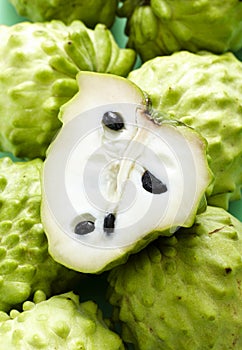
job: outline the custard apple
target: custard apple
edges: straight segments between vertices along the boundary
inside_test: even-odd
[[[205,212],[198,215],[192,228],[181,229],[172,237],[161,237],[138,254],[131,256],[127,263],[112,270],[108,277],[110,286],[108,292],[110,302],[115,306],[114,318],[122,322],[122,336],[125,341],[134,344],[136,350],[148,350],[152,349],[161,350],[225,350],[242,350],[242,295],[241,291],[242,273],[242,223],[222,208],[208,206]]]
[[[197,211],[204,208],[204,194],[213,177],[208,166],[205,140],[196,132],[180,123],[164,119],[158,123],[156,112],[147,109],[145,95],[137,86],[127,79],[115,75],[89,72],[80,72],[77,78],[79,86],[79,93],[65,105],[61,107],[60,118],[64,124],[48,150],[42,173],[42,196],[41,219],[48,238],[50,253],[55,260],[74,270],[89,273],[99,273],[127,260],[128,255],[139,250],[160,235],[171,235],[178,226],[192,226]]]
[[[28,299],[37,289],[41,289],[49,296],[53,293],[61,292],[65,291],[75,284],[80,282],[81,275],[67,269],[54,261],[48,253],[48,244],[40,219],[41,186],[40,179],[40,175],[42,167],[42,161],[38,159],[26,162],[19,162],[13,163],[9,157],[0,158],[0,310],[6,311]]]
[[[187,50],[193,52],[197,52],[201,50],[205,50],[217,53],[222,53],[226,51],[236,51],[242,48],[242,4],[240,0],[227,0],[222,2],[219,0],[188,0],[184,1],[180,0],[122,0],[122,5],[118,12],[119,16],[127,18],[126,33],[128,36],[128,47],[134,48],[139,54],[144,62],[145,61],[160,55],[165,55],[182,50]]]
[[[114,21],[118,4],[118,0],[93,0],[89,1],[81,0],[70,0],[67,2],[64,0],[10,0],[10,1],[20,15],[25,17],[34,22],[41,22],[56,19],[60,20],[68,24],[75,20],[81,20],[89,27],[94,28],[96,24],[101,23],[105,24],[107,27],[111,27]]]
[[[34,297],[34,302],[26,301],[23,305],[23,311],[11,310],[10,315],[3,312],[0,315],[0,336],[1,340],[0,345],[0,350],[32,350],[37,349],[50,350],[55,349],[62,350],[123,350],[124,348],[122,341],[118,335],[109,329],[103,319],[101,311],[93,301],[79,302],[79,297],[72,292],[54,296],[47,300],[44,300],[43,292],[37,291]]]
[[[27,158],[44,157],[47,147],[59,129],[61,124],[57,117],[60,106],[72,98],[77,91],[77,86],[75,78],[78,71],[86,70],[110,73],[126,76],[133,66],[135,59],[135,51],[128,49],[120,49],[116,43],[110,31],[103,24],[98,24],[94,30],[89,29],[80,21],[74,21],[69,27],[60,21],[52,21],[41,23],[32,23],[24,22],[11,26],[0,25],[0,91],[0,150],[10,152],[18,157]]]
[[[135,83],[149,95],[153,107],[163,112],[171,119],[177,119],[199,131],[208,142],[208,154],[210,158],[210,166],[215,176],[213,191],[209,194],[208,202],[212,205],[220,206],[228,210],[229,201],[241,199],[240,191],[242,184],[242,107],[241,103],[242,97],[242,63],[231,53],[226,53],[222,55],[218,55],[206,52],[202,52],[195,54],[186,51],[182,51],[169,56],[157,57],[145,63],[138,69],[130,73],[129,79]]]

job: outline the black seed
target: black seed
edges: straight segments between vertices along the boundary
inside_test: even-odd
[[[86,220],[88,221],[83,221],[78,223],[75,227],[74,232],[79,235],[84,235],[94,231],[95,227],[94,222],[90,221]]]
[[[225,268],[226,275],[227,274],[228,274],[232,272],[232,268],[229,267]]]
[[[104,223],[103,227],[104,231],[105,232],[109,234],[114,232],[114,228],[115,218],[114,214],[111,213],[107,215],[104,219]]]
[[[111,129],[116,131],[121,130],[124,126],[124,122],[123,118],[120,113],[116,112],[108,111],[103,116],[102,121],[105,126]]]
[[[167,191],[167,187],[162,181],[158,179],[152,174],[147,170],[143,173],[142,178],[142,184],[144,189],[149,192],[155,194],[159,194],[163,193]]]
[[[150,2],[152,1],[148,0],[144,0],[141,2],[141,6],[146,6],[150,5]]]

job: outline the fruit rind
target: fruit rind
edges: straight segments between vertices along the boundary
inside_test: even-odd
[[[80,281],[81,275],[67,269],[54,261],[48,253],[48,243],[46,237],[40,218],[41,189],[40,176],[43,162],[39,159],[26,162],[14,162],[8,157],[0,158],[0,233],[1,237],[0,248],[0,310],[7,311],[14,306],[16,307],[33,295],[37,289],[42,289],[49,297],[52,293],[59,292],[63,292],[71,286]]]
[[[173,1],[169,0],[159,0],[143,1],[139,0],[135,2],[129,0],[125,0],[118,12],[119,16],[127,18],[126,33],[128,37],[128,47],[134,48],[141,57],[142,61],[146,61],[157,56],[168,55],[178,51],[185,50],[192,52],[196,52],[205,50],[219,54],[229,51],[238,51],[242,46],[242,27],[241,23],[242,9],[242,5],[240,1],[234,0],[228,0],[221,5],[221,1],[217,0],[195,0],[184,3],[177,0]]]
[[[118,335],[109,329],[104,321],[101,311],[96,304],[92,301],[79,302],[79,296],[71,291],[67,293],[53,296],[46,300],[42,298],[36,302],[26,301],[23,305],[23,311],[11,310],[9,316],[3,313],[0,318],[0,335],[2,339],[0,345],[0,350],[9,349],[17,349],[21,350],[32,349],[82,349],[96,349],[123,350],[124,348],[122,341]]]
[[[62,125],[58,119],[59,108],[73,97],[77,91],[76,74],[81,70],[90,70],[117,74],[126,76],[132,68],[135,62],[136,55],[133,50],[119,48],[114,38],[105,25],[99,23],[93,30],[88,28],[80,21],[74,21],[69,26],[60,21],[55,20],[41,23],[22,22],[11,26],[0,25],[1,45],[0,60],[1,64],[0,81],[0,88],[2,92],[0,98],[0,151],[11,152],[16,157],[32,159],[37,157],[44,158],[47,147]]]
[[[95,28],[95,24],[102,23],[109,27],[113,24],[115,18],[115,14],[118,3],[118,0],[92,0],[87,2],[82,0],[77,2],[74,0],[69,1],[68,4],[62,0],[55,1],[51,0],[36,0],[29,2],[21,0],[10,0],[10,1],[20,15],[34,22],[41,22],[53,20],[61,20],[67,24],[71,23],[74,20],[81,20],[89,27]]]
[[[115,306],[114,318],[123,325],[123,340],[133,343],[136,349],[146,350],[151,349],[213,349],[218,350],[233,347],[237,350],[241,348],[242,343],[241,332],[241,315],[240,311],[242,304],[240,285],[242,276],[242,263],[241,259],[242,247],[242,224],[224,209],[208,206],[206,211],[198,216],[192,228],[184,229],[169,238],[160,238],[139,253],[130,257],[127,263],[112,270],[108,278],[110,285],[108,293],[110,303]]]

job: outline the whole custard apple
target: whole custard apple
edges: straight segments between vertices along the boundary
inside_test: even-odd
[[[53,295],[51,294],[64,292],[68,289],[74,287],[75,283],[80,281],[81,275],[67,269],[53,260],[48,252],[48,243],[40,218],[41,189],[40,178],[40,174],[43,162],[39,159],[26,162],[19,162],[13,163],[9,157],[0,158],[0,310],[7,311],[29,299],[36,290],[40,289],[44,291],[47,296]]]
[[[214,185],[212,191],[208,197],[208,202],[212,205],[220,206],[228,209],[229,201],[239,199],[241,195],[240,191],[242,184],[242,108],[241,104],[242,88],[242,63],[231,52],[220,55],[205,52],[201,52],[196,54],[182,51],[168,56],[158,57],[146,62],[139,68],[130,73],[129,78],[148,93],[153,107],[159,110],[168,118],[179,120],[199,131],[208,142],[208,154],[210,158],[210,166],[215,176]]]
[[[70,100],[77,91],[76,74],[80,71],[92,71],[126,76],[132,68],[135,61],[135,52],[130,49],[120,49],[110,31],[102,24],[98,24],[94,30],[88,28],[80,21],[74,21],[69,26],[60,21],[50,21],[52,22],[36,23],[24,22],[11,26],[0,25],[0,68],[0,150],[10,152],[19,157],[26,158],[44,157],[47,148],[61,126],[58,116],[60,106]]]
[[[118,267],[111,271],[108,278],[110,283],[109,300],[115,307],[115,316],[122,324],[122,335],[124,340],[129,343],[133,343],[136,350],[148,350],[152,349],[161,350],[223,350],[227,349],[242,350],[242,313],[242,295],[241,291],[242,275],[242,223],[222,208],[208,206],[205,212],[198,215],[192,228],[179,230],[180,232],[169,238],[160,238],[141,252],[131,257],[127,263]]]
[[[238,0],[227,0],[222,2],[219,0],[152,0],[122,0],[123,5],[118,10],[119,17],[127,17],[126,32],[128,36],[128,46],[134,48],[140,55],[143,61],[145,61],[159,55],[169,54],[181,50],[188,50],[194,52],[201,50],[205,50],[217,53],[222,53],[226,51],[238,51],[242,46],[242,3]]]
[[[92,301],[79,302],[79,297],[72,292],[56,295],[46,300],[42,291],[37,291],[34,296],[34,302],[26,301],[23,305],[23,311],[11,310],[9,317],[5,312],[0,313],[0,336],[1,340],[0,345],[0,350],[33,350],[37,349],[48,350],[56,349],[60,350],[64,350],[68,349],[73,350],[125,350],[122,341],[118,335],[109,329],[103,318],[102,313],[96,304]]]
[[[81,20],[89,27],[94,28],[97,23],[102,23],[109,27],[113,24],[115,17],[118,0],[93,0],[89,1],[81,0],[70,0],[67,2],[64,0],[10,0],[10,1],[20,15],[25,17],[34,22],[41,21],[48,21],[54,19],[59,19],[66,23],[70,23],[74,20]]]

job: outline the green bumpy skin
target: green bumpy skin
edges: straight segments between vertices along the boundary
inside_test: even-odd
[[[107,27],[111,27],[114,21],[118,4],[118,0],[93,0],[89,1],[83,0],[69,0],[68,2],[64,0],[10,0],[10,1],[20,15],[25,17],[34,22],[38,22],[49,21],[53,19],[61,20],[68,24],[75,20],[81,20],[89,27],[94,28],[96,24],[101,23],[105,24]]]
[[[127,263],[111,271],[108,277],[110,285],[109,294],[109,300],[115,307],[115,318],[120,320],[123,325],[123,339],[134,344],[136,350],[176,350],[222,350],[227,349],[242,350],[242,295],[241,291],[242,275],[242,223],[222,208],[208,206],[206,212],[197,216],[194,226],[188,229],[180,229],[179,233],[170,238],[161,238],[140,253],[131,257]]]
[[[0,336],[1,340],[0,345],[0,350],[12,349],[25,350],[40,349],[45,350],[55,349],[62,350],[123,350],[124,348],[122,341],[118,335],[109,329],[103,319],[102,314],[95,303],[91,301],[79,303],[79,297],[72,292],[54,296],[45,301],[42,291],[37,291],[34,297],[34,302],[26,301],[23,305],[23,311],[19,312],[15,310],[11,310],[9,317],[6,313],[0,313]]]
[[[65,268],[61,265],[55,262],[48,253],[48,243],[40,219],[41,186],[40,185],[40,172],[42,168],[42,161],[38,159],[27,162],[21,162],[13,163],[10,158],[6,157],[0,159],[0,310],[7,311],[11,308],[27,300],[36,290],[41,289],[49,296],[55,293],[59,293],[69,290],[70,286],[80,281],[81,275]]]
[[[0,26],[0,92],[0,150],[13,153],[17,157],[28,158],[45,157],[46,149],[61,126],[58,116],[60,106],[70,100],[77,91],[76,74],[80,71],[87,71],[103,72],[126,76],[132,68],[135,61],[135,52],[130,49],[120,49],[110,31],[103,24],[98,24],[94,30],[87,28],[81,21],[74,21],[69,27],[59,21],[36,23],[23,22],[10,27],[4,25]]]
[[[144,62],[156,56],[170,54],[177,51],[186,50],[197,52],[201,50],[205,50],[217,53],[222,53],[228,51],[236,51],[242,48],[242,3],[238,0],[226,0],[222,4],[220,0],[191,0],[187,1],[175,0],[123,0],[123,5],[118,11],[119,16],[128,18],[126,32],[129,37],[128,42],[128,47],[134,48],[139,54]]]
[[[163,112],[168,118],[177,119],[199,131],[208,143],[208,154],[210,158],[210,167],[215,176],[214,186],[212,192],[208,194],[208,203],[228,209],[230,200],[236,200],[241,198],[240,190],[242,185],[242,108],[241,104],[242,88],[242,64],[231,52],[220,55],[204,52],[197,54],[182,51],[169,56],[157,57],[145,63],[138,69],[130,73],[129,78],[149,94],[153,107]]]

